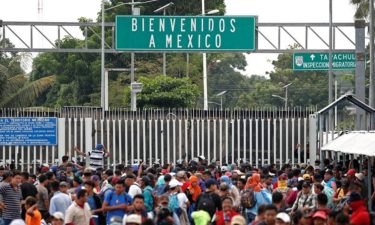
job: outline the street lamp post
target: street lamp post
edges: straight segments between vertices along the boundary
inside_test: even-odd
[[[207,84],[207,56],[205,52],[203,54],[203,83],[204,105],[204,110],[208,110],[208,101]],[[205,11],[205,0],[202,0],[202,14],[204,17]]]
[[[169,3],[155,10],[154,9],[154,13],[159,13],[157,12],[163,11],[163,16],[166,16],[166,10],[170,7],[174,5],[174,3],[172,2]],[[163,75],[166,75],[166,52],[163,52]]]
[[[226,90],[221,92],[217,94],[216,95],[216,96],[220,96],[221,100],[220,103],[221,101],[220,106],[222,107],[220,107],[222,112],[223,108],[222,106],[223,104],[223,96],[227,91]]]
[[[285,97],[282,97],[278,95],[272,94],[272,97],[275,97],[281,99],[285,102],[285,105],[284,106],[286,110],[288,106],[288,87],[294,83],[290,83],[288,84],[284,86],[283,85],[283,90],[285,87]]]

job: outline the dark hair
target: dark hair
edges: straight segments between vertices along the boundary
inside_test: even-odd
[[[13,172],[13,177],[18,176],[22,176],[21,172],[17,170],[16,170],[14,171]]]
[[[347,215],[343,213],[339,213],[336,217],[335,220],[336,224],[348,224],[350,220],[350,219]]]
[[[278,211],[277,207],[273,204],[270,204],[265,206],[265,211],[272,210],[276,211],[274,212],[278,212]]]
[[[104,173],[108,176],[113,176],[113,170],[109,169],[107,169]]]
[[[62,162],[65,162],[69,160],[69,156],[65,155],[62,157]]]
[[[237,181],[240,182],[243,184],[246,184],[246,180],[242,178],[241,178]]]
[[[277,192],[272,193],[272,202],[274,203],[278,203],[282,202],[283,198],[283,196],[281,192],[275,191]]]
[[[123,180],[118,180],[115,185],[121,184],[119,185],[125,186],[125,182],[124,184]]]
[[[258,209],[257,213],[258,215],[264,213],[265,211],[266,206],[267,205],[263,204],[259,206]]]
[[[144,202],[144,196],[141,194],[137,194],[133,197],[133,201],[134,203],[135,199],[142,199]]]
[[[36,198],[32,196],[28,196],[25,201],[25,204],[31,206],[35,205],[37,202]]]
[[[50,171],[46,172],[45,174],[47,178],[48,179],[52,179],[54,175],[54,173]]]
[[[95,185],[93,181],[92,180],[88,180],[83,183],[86,185],[88,185],[92,187],[95,187]]]
[[[294,211],[296,212],[294,213],[292,218],[293,224],[298,224],[300,220],[303,216],[303,214],[300,210],[296,210],[298,211]]]
[[[53,181],[53,183],[52,181],[50,185],[52,190],[54,191],[58,191],[59,189],[59,182],[55,181]]]
[[[29,173],[27,172],[22,172],[22,175],[26,181],[27,180],[29,179]]]
[[[166,174],[164,177],[164,181],[167,182],[171,181],[172,177],[170,174]]]
[[[136,179],[136,176],[133,174],[130,174],[126,175],[125,179]]]
[[[328,198],[326,194],[324,193],[319,193],[317,196],[317,200],[318,204],[323,205],[327,205],[328,201]]]
[[[122,170],[116,169],[114,173],[115,173],[115,175],[120,177],[122,175],[121,171]]]
[[[314,186],[315,187],[319,189],[321,191],[323,191],[324,187],[323,185],[319,183],[315,183]]]
[[[40,183],[42,183],[46,181],[47,180],[47,176],[43,174],[41,175],[40,175],[38,179]]]
[[[77,195],[77,199],[79,199],[83,197],[87,194],[87,191],[84,189],[82,189],[78,191]]]

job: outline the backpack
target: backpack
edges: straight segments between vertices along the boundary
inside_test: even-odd
[[[199,210],[203,210],[209,213],[210,215],[211,216],[215,214],[216,210],[216,206],[212,197],[210,193],[203,193],[199,198],[197,204],[197,209]]]
[[[181,213],[182,212],[180,207],[179,206],[179,201],[177,195],[177,193],[174,194],[170,195],[169,196],[169,200],[168,207],[170,211],[176,213],[179,217]]]
[[[247,208],[252,208],[256,205],[257,201],[253,190],[251,189],[244,189],[240,195],[241,198],[240,199],[242,207]]]

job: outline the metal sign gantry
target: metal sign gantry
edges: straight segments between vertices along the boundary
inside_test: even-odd
[[[100,45],[91,46],[89,42],[89,33],[94,35],[101,41],[101,24],[93,22],[26,22],[0,21],[1,30],[0,39],[0,52],[60,52],[101,53]],[[276,53],[313,52],[329,52],[329,23],[256,23],[256,49],[253,53]],[[354,23],[333,23],[333,52],[346,52],[349,50],[355,50],[355,30]],[[107,36],[106,40],[111,39],[111,43],[105,42],[105,53],[122,53],[131,51],[117,51],[115,48],[115,22],[106,22],[104,25],[106,30],[111,30],[110,37]],[[64,37],[68,37],[83,40],[83,44],[82,48],[64,48],[61,44]],[[5,45],[4,38],[8,38],[16,47],[10,47]],[[43,46],[38,46],[36,42],[41,40],[39,38],[43,38],[44,42]],[[336,48],[337,43],[341,43],[340,46],[346,46]],[[296,49],[289,47],[295,45]],[[161,53],[156,50],[155,53]]]

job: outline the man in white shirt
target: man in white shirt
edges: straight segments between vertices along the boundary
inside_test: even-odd
[[[131,174],[127,174],[125,178],[125,185],[129,188],[128,193],[133,199],[134,197],[134,196],[138,194],[142,194],[142,190],[139,184],[135,181],[136,179],[135,175]]]
[[[90,208],[87,202],[87,191],[83,189],[81,189],[77,194],[76,199],[69,207],[66,212],[65,219],[65,224],[68,225],[90,225],[91,215],[92,217],[91,213]]]

